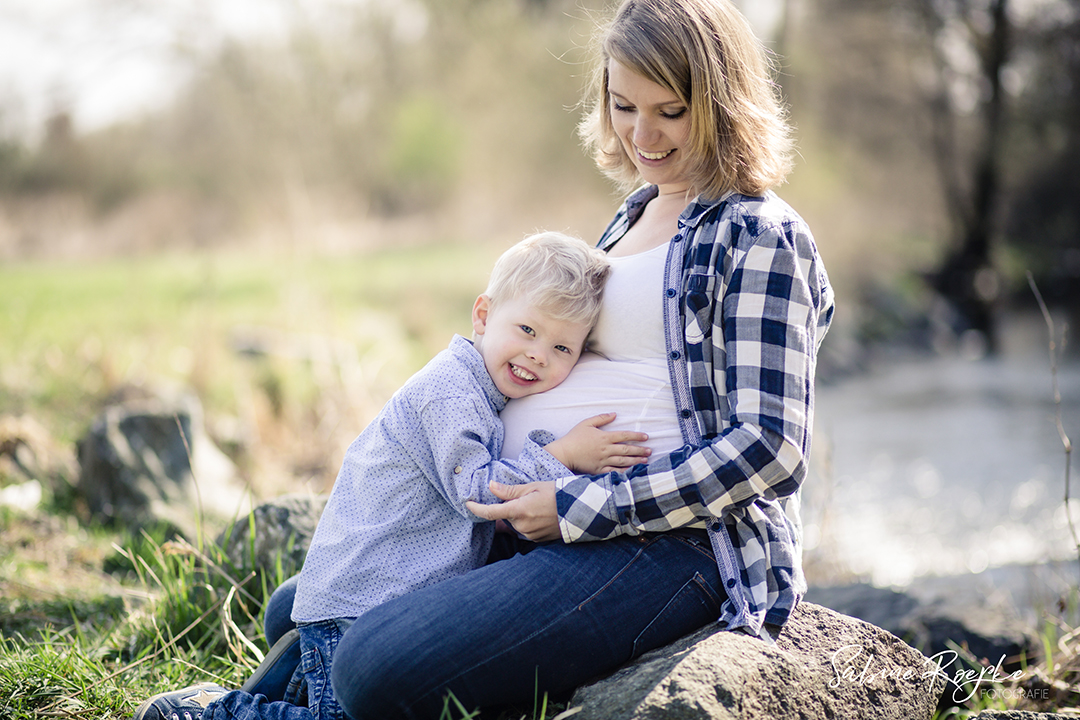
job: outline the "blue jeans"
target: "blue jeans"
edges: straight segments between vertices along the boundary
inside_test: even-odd
[[[539,690],[558,698],[586,682],[611,671],[644,652],[670,642],[716,619],[725,593],[705,534],[674,532],[571,545],[551,543],[395,599],[362,615],[341,638],[331,675],[334,695],[351,720],[406,718],[438,719],[448,691],[467,709],[531,703]]]
[[[339,643],[352,621],[347,619],[300,624],[301,663],[286,694],[284,702],[269,702],[261,695],[253,695],[239,690],[230,692],[208,705],[204,713],[204,720],[345,720],[343,712],[333,696],[330,683],[332,663]],[[295,705],[306,690],[306,705]]]
[[[295,595],[300,575],[295,575],[285,581],[275,589],[265,606],[264,615],[264,630],[268,645],[271,647],[290,630],[296,627],[296,623],[292,621],[291,616]]]
[[[530,705],[538,690],[558,699],[582,684],[610,672],[644,652],[669,643],[715,620],[726,596],[707,537],[703,532],[677,531],[590,543],[537,545],[499,534],[489,565],[395,599],[362,615],[345,633],[337,647],[331,674],[334,695],[350,719],[438,718],[449,690],[465,708]],[[290,607],[296,584],[290,580],[275,592],[264,616],[269,633],[271,625],[282,634],[290,627],[283,610]]]

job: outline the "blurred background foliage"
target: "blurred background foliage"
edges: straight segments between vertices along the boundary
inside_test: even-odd
[[[86,130],[74,110],[59,102],[41,129],[13,131],[17,107],[0,105],[0,278],[35,278],[34,288],[57,282],[54,298],[65,298],[72,329],[67,340],[43,337],[30,295],[5,296],[0,411],[22,411],[35,406],[19,369],[77,361],[97,367],[89,390],[83,375],[68,373],[69,384],[99,397],[130,377],[155,353],[135,350],[122,361],[105,325],[95,328],[89,295],[109,296],[84,275],[99,266],[129,290],[116,293],[116,308],[142,304],[145,296],[130,290],[173,268],[174,309],[125,330],[151,338],[151,329],[178,319],[187,336],[162,342],[160,364],[218,406],[243,416],[220,358],[238,321],[355,339],[361,314],[376,339],[399,335],[413,344],[401,359],[384,360],[386,393],[456,332],[467,332],[468,302],[482,287],[489,263],[507,243],[539,228],[564,230],[596,239],[620,201],[579,148],[575,133],[587,42],[602,0],[371,0],[335,5],[332,15],[296,15],[286,34],[235,38],[209,46],[177,46],[191,68],[188,81],[164,107]],[[1053,305],[1075,314],[1080,298],[1080,0],[742,0],[749,15],[771,10],[761,32],[776,55],[801,146],[798,168],[781,194],[810,222],[840,294],[841,310],[822,372],[838,374],[858,365],[868,348],[895,341],[943,352],[994,353],[1002,314],[1030,305],[1029,270]],[[281,387],[291,372],[265,363],[250,375],[282,415]],[[149,12],[150,5],[127,3],[129,12]],[[249,306],[235,299],[254,286]],[[311,409],[310,377],[301,393]],[[86,0],[110,7],[121,0]]]

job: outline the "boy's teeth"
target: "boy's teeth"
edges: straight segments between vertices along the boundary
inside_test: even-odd
[[[510,367],[513,374],[518,377],[522,379],[531,381],[537,379],[536,376],[521,368],[517,366],[511,364]]]
[[[650,160],[658,160],[662,159],[674,151],[670,150],[664,152],[654,153],[647,152],[638,148],[639,154],[643,157]]]

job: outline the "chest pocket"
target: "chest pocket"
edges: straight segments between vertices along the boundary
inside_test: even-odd
[[[701,343],[710,331],[717,308],[714,301],[716,285],[718,277],[713,274],[694,273],[689,276],[685,301],[686,305],[686,337],[689,342]]]

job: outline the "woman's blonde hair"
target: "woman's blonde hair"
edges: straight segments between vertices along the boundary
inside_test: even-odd
[[[603,290],[610,268],[606,255],[579,239],[561,233],[548,231],[531,235],[510,248],[497,260],[490,276],[486,294],[492,307],[506,301],[523,298],[546,314],[557,319],[594,325],[600,311]]]
[[[601,170],[627,191],[641,182],[637,171],[613,129],[608,84],[608,64],[612,59],[674,93],[690,112],[689,173],[694,191],[712,199],[731,191],[756,196],[783,182],[792,168],[793,143],[779,89],[772,77],[771,58],[731,0],[625,0],[607,25],[601,26],[596,38],[594,69],[583,99],[588,112],[579,126],[579,133]]]

